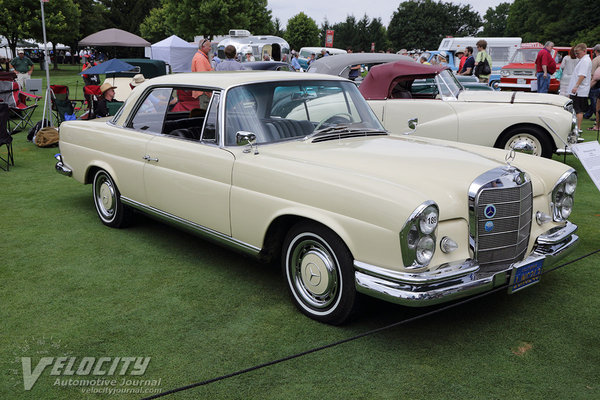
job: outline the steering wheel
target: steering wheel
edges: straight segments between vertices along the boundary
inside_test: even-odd
[[[340,113],[336,113],[329,115],[321,120],[317,125],[315,129],[315,130],[319,130],[323,124],[327,123],[327,122],[335,117],[343,117],[347,118],[348,122],[354,122],[352,117],[349,113],[341,112]]]

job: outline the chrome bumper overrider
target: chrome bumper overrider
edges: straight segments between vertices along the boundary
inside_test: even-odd
[[[553,228],[537,238],[534,250],[526,259],[508,266],[482,271],[477,263],[472,260],[467,260],[450,264],[446,264],[435,270],[430,270],[419,273],[410,273],[394,271],[367,264],[359,261],[354,261],[356,287],[359,292],[394,303],[409,306],[426,306],[441,303],[487,291],[509,282],[512,270],[540,258],[544,258],[543,267],[543,273],[552,270],[555,263],[567,255],[575,248],[579,238],[575,233],[577,226],[571,223],[567,222],[565,226]]]
[[[55,157],[57,161],[56,165],[55,163],[55,168],[57,172],[63,175],[68,176],[72,176],[72,170],[66,166],[62,160],[62,156],[60,154],[56,154]]]

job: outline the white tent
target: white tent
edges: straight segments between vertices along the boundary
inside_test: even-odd
[[[191,65],[192,59],[197,50],[196,46],[185,41],[175,35],[170,36],[170,37],[151,45],[152,53],[152,59],[162,60],[171,65],[172,72],[191,72]]]

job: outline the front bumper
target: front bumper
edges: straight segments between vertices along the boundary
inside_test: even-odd
[[[531,84],[502,83],[502,82],[498,85],[500,89],[511,90],[531,91]]]
[[[55,155],[55,160],[56,158],[57,162],[55,165],[55,168],[57,172],[63,175],[68,176],[72,176],[72,170],[67,166],[63,162],[61,154],[60,153]]]
[[[356,288],[359,292],[394,303],[409,306],[429,306],[484,292],[508,283],[511,275],[512,270],[541,258],[543,259],[543,273],[555,269],[555,263],[570,253],[576,246],[579,239],[576,234],[577,226],[567,221],[566,226],[553,228],[537,238],[533,252],[523,261],[509,265],[505,267],[482,270],[475,260],[471,260],[443,265],[434,270],[429,270],[419,273],[398,272],[356,261],[354,263]]]

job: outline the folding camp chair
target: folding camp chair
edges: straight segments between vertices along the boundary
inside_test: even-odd
[[[62,85],[50,85],[52,110],[58,124],[62,123],[68,116],[76,116],[82,107],[83,100],[73,100],[69,99],[69,87]]]
[[[0,81],[11,81],[11,82],[16,80],[16,75],[14,72],[4,71],[0,71]]]
[[[0,168],[6,171],[10,170],[9,169],[10,165],[14,166],[14,162],[12,144],[12,137],[8,131],[9,111],[9,107],[7,103],[0,102],[0,148],[5,145],[7,149],[7,154],[6,158],[0,156],[0,162],[1,160]],[[6,167],[2,166],[2,164],[6,164]]]
[[[97,103],[99,99],[102,94],[100,90],[100,86],[96,85],[88,85],[83,87],[85,101],[87,104],[87,110],[81,117],[81,119],[95,119],[95,110]]]
[[[41,97],[20,91],[17,82],[4,81],[0,81],[0,100],[8,104],[9,108],[9,133],[11,134],[24,128],[27,126],[32,127],[31,117],[38,105],[38,102]],[[25,104],[27,99],[34,99],[34,104],[29,105]],[[17,119],[17,122],[12,122],[11,119]]]

